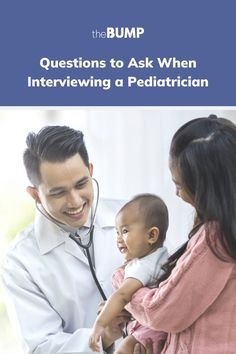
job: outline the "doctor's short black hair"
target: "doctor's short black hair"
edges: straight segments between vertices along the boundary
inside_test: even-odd
[[[40,171],[40,165],[42,161],[57,162],[62,162],[78,153],[87,167],[89,167],[89,160],[87,150],[84,141],[82,132],[66,126],[60,126],[56,125],[54,126],[45,126],[37,133],[31,132],[27,135],[26,142],[27,147],[23,155],[23,159],[28,178],[34,186],[38,186],[41,180]]]
[[[129,201],[119,210],[118,214],[123,211],[131,205],[136,204],[139,211],[140,216],[140,220],[144,222],[146,228],[157,227],[159,230],[158,245],[162,245],[165,240],[169,224],[169,220],[168,209],[164,201],[157,195],[148,193],[140,194],[135,196]]]

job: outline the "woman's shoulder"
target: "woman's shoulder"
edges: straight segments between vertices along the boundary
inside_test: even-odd
[[[209,222],[200,226],[190,239],[187,246],[187,253],[191,253],[193,256],[203,252],[209,252],[215,256],[223,261],[232,262],[236,262],[228,254],[225,248],[222,243],[220,236],[219,225],[215,222]]]

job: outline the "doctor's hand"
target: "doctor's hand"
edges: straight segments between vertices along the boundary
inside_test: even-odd
[[[90,349],[91,349],[95,352],[100,352],[100,341],[101,337],[105,330],[105,327],[102,326],[95,322],[94,326],[92,330],[92,332],[89,338],[89,345]]]
[[[112,320],[110,324],[107,327],[106,326],[102,335],[102,339],[103,349],[106,350],[118,339],[122,337],[123,333],[123,329],[125,328],[126,323],[128,323],[131,317],[129,313],[125,310],[123,310],[116,318]],[[104,306],[105,302],[102,302],[99,306],[98,315],[101,311],[103,306]]]

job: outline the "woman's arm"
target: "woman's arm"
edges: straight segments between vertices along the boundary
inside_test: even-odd
[[[204,232],[202,231],[200,237],[191,240],[190,246],[179,260],[170,277],[160,284],[159,288],[154,289],[142,288],[135,293],[130,304],[126,307],[140,323],[156,330],[161,330],[167,332],[177,332],[182,331],[190,326],[215,300],[225,286],[235,265],[234,263],[224,262],[217,258],[211,251],[206,242]]]

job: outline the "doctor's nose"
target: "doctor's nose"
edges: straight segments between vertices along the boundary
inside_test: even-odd
[[[67,206],[71,208],[76,208],[81,206],[83,202],[83,200],[80,195],[78,191],[72,191],[72,193],[71,191],[69,195],[68,193],[67,200]]]

